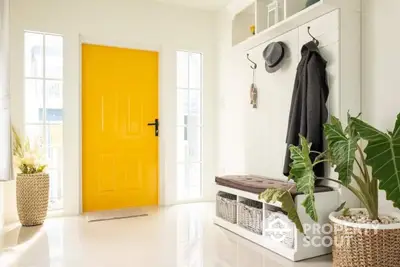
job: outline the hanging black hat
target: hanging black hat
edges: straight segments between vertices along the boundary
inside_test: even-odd
[[[271,73],[275,72],[279,69],[281,68],[285,54],[285,44],[282,42],[272,42],[267,46],[263,52],[263,56],[265,61],[265,67],[267,72]]]

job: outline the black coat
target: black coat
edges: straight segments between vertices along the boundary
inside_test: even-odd
[[[320,54],[317,45],[313,42],[309,42],[302,47],[301,54],[302,58],[298,66],[297,71],[291,105],[286,142],[287,146],[284,168],[284,175],[288,176],[290,171],[290,165],[291,161],[289,147],[291,145],[299,146],[299,134],[304,136],[308,141],[312,143],[312,150],[322,152],[324,149],[323,124],[327,121],[328,113],[326,105],[327,99],[329,94],[329,90],[326,79],[326,62]],[[318,164],[314,171],[317,177],[324,177],[324,164]],[[312,160],[316,157],[315,153],[310,155]]]

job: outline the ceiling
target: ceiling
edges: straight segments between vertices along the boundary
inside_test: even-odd
[[[157,0],[158,2],[162,2],[164,3],[181,5],[195,8],[211,10],[218,10],[224,8],[232,0]]]

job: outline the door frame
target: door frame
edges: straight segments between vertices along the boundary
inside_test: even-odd
[[[158,53],[158,117],[160,121],[160,133],[158,145],[158,205],[162,206],[167,204],[165,186],[166,171],[163,163],[166,159],[166,135],[162,133],[167,129],[162,125],[172,125],[167,122],[168,117],[164,115],[163,108],[167,106],[164,98],[160,97],[163,95],[164,89],[162,85],[162,62],[163,48],[161,45],[121,42],[111,41],[105,38],[87,38],[81,34],[79,36],[79,213],[82,214],[83,210],[83,192],[82,161],[82,115],[82,45],[85,44],[98,45],[119,48],[126,48],[130,49],[150,51]]]

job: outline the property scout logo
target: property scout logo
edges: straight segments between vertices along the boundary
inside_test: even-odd
[[[289,224],[281,219],[277,218],[272,221],[268,223],[267,229],[265,229],[265,231],[266,235],[270,237],[273,240],[279,242],[283,242],[288,235],[293,231],[293,227],[289,227]]]

